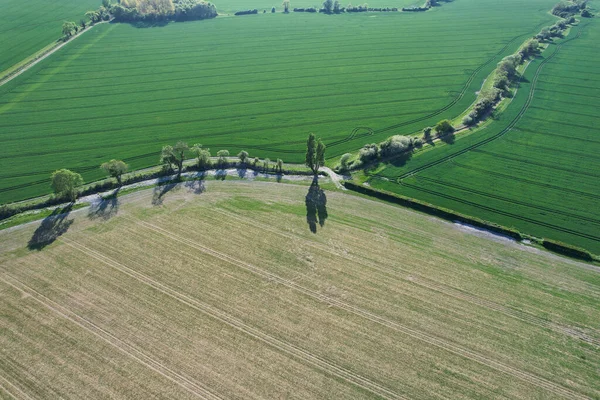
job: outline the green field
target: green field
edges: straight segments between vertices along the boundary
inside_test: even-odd
[[[600,220],[597,213],[600,208],[600,159],[598,155],[600,148],[600,76],[597,66],[600,61],[600,23],[595,20],[586,20],[573,30],[567,39],[551,45],[545,53],[529,67],[515,99],[504,114],[488,128],[456,142],[418,155],[404,166],[388,167],[378,175],[391,181],[372,179],[371,185],[420,199],[507,226],[515,227],[525,233],[557,240],[580,246],[600,255]],[[399,177],[402,185],[396,184]]]
[[[323,224],[314,235],[307,224],[306,186],[260,182],[206,181],[202,187],[160,188],[139,192],[102,204],[0,233],[0,355],[0,394],[5,397],[30,398],[66,398],[351,399],[587,399],[600,397],[600,319],[599,269],[400,208],[339,192],[327,191],[319,209]]]
[[[86,11],[97,8],[102,3],[98,0],[62,0],[58,1],[48,0],[33,0],[29,1],[13,0],[1,0],[2,9],[0,13],[0,72],[1,72],[16,64],[60,38],[62,34],[61,32],[63,21],[79,21],[83,18]]]
[[[136,28],[129,25],[106,24],[93,29],[0,90],[0,141],[3,145],[5,166],[0,173],[0,204],[48,193],[48,176],[53,170],[65,167],[81,172],[87,182],[101,177],[100,162],[119,157],[137,168],[156,164],[161,146],[182,139],[191,143],[201,143],[215,151],[227,147],[233,154],[242,149],[260,157],[281,158],[286,162],[302,162],[306,135],[312,131],[324,139],[331,158],[394,134],[415,131],[440,119],[460,114],[474,99],[481,83],[502,56],[513,52],[529,36],[556,19],[547,13],[555,0],[503,1],[462,0],[444,4],[427,13],[378,13],[343,15],[272,14],[243,17],[224,17],[206,21],[170,24],[164,27]]]

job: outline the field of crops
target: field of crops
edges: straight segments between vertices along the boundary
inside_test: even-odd
[[[550,47],[528,70],[514,102],[500,120],[484,131],[448,146],[424,153],[401,167],[389,167],[379,175],[392,181],[371,180],[374,186],[397,192],[505,225],[515,227],[523,232],[575,244],[600,254],[600,220],[597,213],[600,208],[600,157],[600,114],[600,73],[596,67],[600,59],[600,22],[584,20],[564,41]],[[395,180],[401,176],[402,185],[396,185]]]
[[[493,239],[405,209],[338,192],[325,191],[318,211],[323,224],[314,235],[307,224],[306,186],[240,181],[207,181],[203,186],[146,190],[93,207],[0,234],[0,306],[3,314],[0,341],[0,393],[23,398],[204,398],[251,399],[259,398],[512,399],[579,399],[600,397],[600,322],[596,316],[600,303],[598,270],[502,239]]]
[[[445,117],[459,114],[473,101],[475,92],[500,57],[515,50],[526,37],[554,18],[546,12],[555,0],[516,1],[487,1],[463,0],[445,4],[427,13],[388,13],[334,16],[297,14],[272,14],[242,17],[230,17],[144,29],[115,24],[98,26],[22,76],[0,89],[0,135],[6,166],[0,173],[0,204],[47,193],[49,173],[64,166],[82,173],[87,181],[100,178],[99,163],[117,157],[138,168],[156,164],[161,146],[181,139],[192,143],[201,143],[215,151],[225,147],[234,153],[244,148],[254,155],[301,163],[306,136],[311,130],[325,139],[329,158],[396,133],[412,132]]]
[[[0,15],[0,73],[43,48],[61,37],[62,24],[66,21],[80,21],[88,10],[97,8],[102,2],[98,0],[62,0],[58,1],[44,0],[32,0],[28,1],[14,0],[2,0],[2,9]]]

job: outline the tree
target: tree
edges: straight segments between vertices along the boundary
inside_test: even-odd
[[[446,119],[437,123],[435,127],[435,131],[439,134],[444,134],[449,133],[454,131],[454,129],[450,121]]]
[[[83,19],[80,20],[80,25],[82,29],[85,29],[87,25],[87,22]]]
[[[271,12],[272,13],[276,13],[276,11],[275,7],[272,7]]]
[[[198,165],[197,163],[199,169],[203,169],[211,165],[211,158],[210,149],[203,149],[201,144],[195,144],[190,150],[196,157],[198,161]]]
[[[327,14],[331,14],[333,11],[333,0],[325,0],[323,3],[323,8],[325,13]]]
[[[333,12],[336,14],[340,14],[341,12],[341,5],[339,1],[337,0],[335,0],[333,7]]]
[[[316,141],[314,133],[310,133],[307,140],[307,149],[305,159],[305,165],[309,168],[316,174],[316,172],[314,168],[316,156]]]
[[[316,154],[315,171],[318,171],[320,167],[324,166],[325,164],[325,151],[326,147],[324,143],[319,139],[318,138]]]
[[[77,25],[73,22],[64,22],[62,29],[62,33],[66,36],[64,37],[70,38],[73,34],[77,32]]]
[[[341,156],[340,163],[342,170],[347,170],[349,166],[349,161],[352,156],[353,155],[349,153],[345,153],[345,154]]]
[[[269,158],[265,158],[263,162],[263,164],[264,172],[268,172],[270,163],[270,159]]]
[[[248,161],[249,155],[247,151],[242,150],[238,155],[239,161],[240,159],[241,164],[246,165],[247,161]]]
[[[118,185],[121,186],[122,182],[121,178],[123,174],[127,172],[128,168],[127,164],[121,160],[112,159],[108,162],[106,162],[101,165],[101,169],[105,171],[108,175],[113,177],[117,179]]]
[[[256,167],[258,166],[259,162],[260,161],[258,157],[255,157],[253,161],[253,167],[257,168]]]
[[[51,176],[51,186],[57,196],[71,201],[75,201],[77,197],[77,188],[83,184],[83,180],[80,174],[71,171],[67,169],[61,169],[54,172]]]
[[[174,155],[173,146],[167,145],[163,147],[161,151],[160,162],[168,171],[172,171],[174,163],[175,164],[176,164],[176,160]]]
[[[228,158],[230,154],[228,150],[219,150],[217,153],[219,167],[222,168],[226,167],[227,165],[227,156]]]
[[[283,167],[284,163],[283,163],[282,159],[277,159],[277,169],[279,173],[283,173]]]
[[[100,14],[97,11],[93,10],[85,13],[85,17],[89,19],[90,23],[93,24],[101,20]]]
[[[110,0],[102,0],[102,6],[108,9],[110,9],[111,5],[111,4]]]
[[[174,147],[173,148],[173,154],[175,162],[178,166],[178,170],[177,179],[180,179],[182,171],[183,166],[183,162],[185,159],[185,154],[189,149],[189,148],[188,144],[182,141],[178,141]]]
[[[284,8],[284,13],[289,13],[290,7],[290,0],[284,0],[282,4]]]

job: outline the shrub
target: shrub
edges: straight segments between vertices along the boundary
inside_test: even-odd
[[[444,134],[454,132],[454,128],[451,123],[450,120],[446,119],[437,123],[434,129],[435,129],[436,133],[440,134]]]
[[[388,157],[396,155],[403,153],[412,148],[412,143],[411,139],[405,136],[400,135],[396,135],[389,138],[383,142],[379,146],[379,152],[380,156],[384,157]]]
[[[353,156],[349,153],[346,153],[341,157],[340,162],[341,167],[343,170],[347,170],[349,166],[348,164],[350,159]]]
[[[366,163],[370,161],[372,161],[378,158],[379,156],[379,149],[377,145],[375,144],[367,144],[360,149],[359,154],[359,158],[362,163]]]
[[[581,16],[585,18],[589,18],[593,17],[593,14],[587,9],[585,9],[581,11]]]

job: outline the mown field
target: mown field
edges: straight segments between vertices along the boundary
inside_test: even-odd
[[[0,73],[55,41],[61,37],[62,24],[66,21],[74,21],[78,22],[83,18],[86,11],[97,8],[101,5],[101,1],[95,0],[62,0],[58,1],[48,0],[33,0],[29,1],[13,0],[2,0],[2,11],[0,15]]]
[[[24,398],[299,398],[476,399],[487,398],[536,399],[579,399],[600,397],[600,322],[596,316],[600,303],[598,269],[501,239],[492,239],[404,209],[339,192],[325,191],[318,210],[322,222],[312,234],[307,223],[306,186],[258,182],[210,181],[202,186],[148,190],[35,224],[0,233],[0,301],[3,314],[0,339],[0,392]]]
[[[600,25],[594,20],[585,22],[574,30],[566,40],[550,47],[528,70],[514,102],[502,117],[483,132],[458,141],[453,145],[433,150],[416,157],[401,167],[390,167],[379,173],[391,182],[372,179],[373,186],[401,193],[508,226],[513,226],[526,233],[558,240],[580,246],[600,255],[600,219],[597,214],[600,207],[600,161],[598,154],[600,147],[600,116],[597,111],[600,104],[600,75],[596,67],[600,59],[599,53]],[[396,184],[398,177],[402,178],[401,185]]]
[[[366,14],[341,16],[283,14],[234,17],[142,29],[127,25],[102,25],[93,29],[21,77],[0,88],[0,135],[6,167],[0,173],[0,204],[47,193],[49,173],[64,166],[82,173],[86,181],[101,178],[100,162],[119,157],[137,168],[156,164],[161,146],[179,140],[203,144],[214,151],[225,148],[234,154],[243,149],[262,157],[281,158],[286,162],[302,162],[306,135],[312,131],[325,140],[330,158],[394,134],[415,131],[442,118],[460,114],[474,99],[474,94],[500,57],[516,50],[523,40],[554,19],[547,12],[554,0],[536,0],[523,4],[516,0],[506,2],[464,0],[452,2],[425,13]]]

